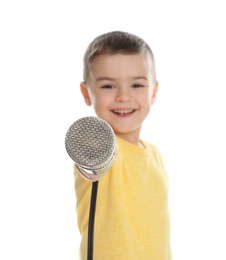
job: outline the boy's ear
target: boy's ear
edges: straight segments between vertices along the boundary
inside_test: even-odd
[[[156,98],[158,91],[158,81],[156,81],[156,82],[153,89],[151,100],[151,104],[153,105],[156,99]]]
[[[88,106],[91,106],[92,105],[89,94],[88,90],[84,82],[81,82],[80,85],[80,89],[85,101]]]

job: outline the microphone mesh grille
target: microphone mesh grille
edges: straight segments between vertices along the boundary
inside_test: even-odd
[[[108,123],[101,119],[97,117],[84,117],[79,119],[72,124],[68,130],[66,134],[65,143],[66,149],[70,157],[78,164],[90,168],[94,167],[104,162],[109,159],[112,155],[114,151],[116,143],[115,139],[115,135],[111,127]]]

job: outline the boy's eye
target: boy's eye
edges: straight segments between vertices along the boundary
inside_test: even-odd
[[[133,87],[136,88],[142,87],[142,85],[138,84],[133,84]]]
[[[100,88],[105,88],[110,89],[114,87],[111,85],[105,85]]]

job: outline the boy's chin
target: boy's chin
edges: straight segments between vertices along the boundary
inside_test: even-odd
[[[113,128],[114,131],[116,135],[121,136],[129,137],[133,136],[135,137],[139,137],[140,131],[140,129],[134,129],[132,132],[131,129],[122,129],[118,130],[120,129],[115,129]]]

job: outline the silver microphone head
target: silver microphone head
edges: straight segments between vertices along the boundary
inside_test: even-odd
[[[115,157],[117,153],[117,146],[114,132],[110,125],[105,121],[97,117],[89,116],[91,117],[87,117],[81,118],[74,122],[69,128],[66,134],[65,143],[66,149],[68,154],[76,164],[77,168],[79,168],[81,173],[90,174],[102,174],[107,172],[111,167]]]

